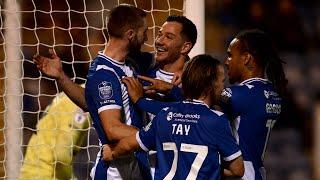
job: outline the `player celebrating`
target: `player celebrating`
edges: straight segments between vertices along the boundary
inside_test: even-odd
[[[157,150],[157,162],[155,175],[155,179],[219,179],[221,170],[220,167],[220,154],[229,164],[228,169],[223,170],[224,176],[230,176],[241,177],[244,172],[241,153],[231,133],[230,127],[227,119],[222,112],[211,110],[210,107],[221,92],[224,80],[224,70],[219,61],[207,55],[198,55],[188,62],[182,75],[182,88],[187,101],[175,103],[171,106],[163,109],[147,127],[136,133],[136,136],[132,135],[123,139],[111,150],[109,146],[105,145],[103,151],[104,160],[110,161],[135,150],[142,149],[146,151],[153,150]],[[137,80],[130,78],[124,78],[128,86],[137,85]]]
[[[137,128],[142,128],[143,124],[142,119],[140,115],[133,106],[127,95],[127,91],[125,85],[121,82],[120,77],[126,76],[130,77],[134,76],[134,72],[131,67],[126,65],[125,59],[129,51],[133,49],[140,49],[142,44],[147,40],[147,33],[146,13],[140,9],[130,5],[119,5],[110,12],[107,25],[109,40],[105,47],[104,51],[100,53],[93,61],[89,69],[85,91],[86,100],[90,114],[93,120],[93,124],[99,137],[100,142],[104,144],[112,142],[116,142],[125,137],[134,133]],[[96,179],[122,179],[136,179],[147,178],[139,170],[136,159],[133,155],[129,155],[121,160],[110,162],[109,167],[99,159],[92,171],[92,176]],[[148,168],[146,172],[150,173]],[[126,170],[120,170],[121,168]]]
[[[223,90],[221,97],[223,112],[229,115],[233,120],[234,133],[243,155],[245,167],[245,174],[242,179],[251,180],[256,180],[265,179],[265,171],[263,167],[263,160],[271,130],[275,123],[279,118],[281,110],[281,98],[284,94],[287,81],[283,70],[282,61],[272,47],[271,41],[264,32],[257,30],[247,30],[241,32],[234,38],[230,44],[227,52],[228,56],[225,63],[228,69],[229,80],[231,84],[239,83]]]
[[[166,22],[162,26],[157,35],[155,39],[155,47],[156,51],[155,53],[156,67],[147,73],[148,77],[159,79],[171,83],[175,83],[174,74],[181,74],[185,63],[189,60],[188,54],[196,43],[197,35],[197,29],[194,23],[190,20],[184,16],[171,15],[167,17]],[[166,99],[161,98],[162,100]]]
[[[45,110],[45,114],[41,119],[37,125],[37,130],[35,134],[33,134],[29,141],[20,175],[20,179],[68,179],[72,178],[72,162],[74,155],[78,152],[87,133],[89,126],[89,114],[85,113],[70,100],[64,93],[60,93]]]

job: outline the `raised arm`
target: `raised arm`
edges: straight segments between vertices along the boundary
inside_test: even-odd
[[[49,53],[51,54],[51,58],[49,58],[42,56],[38,54],[33,56],[33,60],[39,70],[46,75],[52,78],[56,79],[57,82],[62,91],[77,105],[85,111],[87,111],[87,105],[85,99],[85,95],[84,88],[77,84],[72,81],[64,72],[62,68],[62,64],[60,59],[54,51],[53,49],[49,49]]]

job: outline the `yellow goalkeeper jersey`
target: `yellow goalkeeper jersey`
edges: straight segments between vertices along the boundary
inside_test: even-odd
[[[37,125],[37,130],[35,134],[33,134],[28,144],[22,168],[21,167],[20,179],[37,179],[41,180],[50,179],[70,179],[72,176],[72,160],[75,153],[79,151],[82,143],[88,131],[89,125],[89,114],[85,113],[70,100],[64,93],[60,93],[46,110],[43,116]]]

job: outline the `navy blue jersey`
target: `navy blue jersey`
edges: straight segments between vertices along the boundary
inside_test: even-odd
[[[112,58],[107,57],[100,52],[96,59],[94,59],[89,69],[85,91],[86,100],[91,116],[93,120],[93,125],[95,128],[102,144],[107,144],[110,142],[106,139],[106,135],[103,129],[101,121],[99,117],[99,113],[105,110],[112,109],[117,109],[122,110],[123,114],[122,118],[124,123],[128,125],[133,125],[139,128],[143,126],[141,115],[134,107],[131,102],[129,98],[126,86],[121,82],[121,77],[126,76],[130,77],[134,76],[134,72],[131,67],[127,66],[123,61],[123,63],[110,59]]]
[[[159,69],[159,67],[155,67],[155,68],[148,71],[147,76],[151,78],[158,79],[166,82],[171,83],[174,76],[174,73],[164,71],[164,70]],[[166,102],[171,101],[173,100],[169,97],[161,93],[157,93],[157,94],[151,97],[150,98],[161,101]],[[151,112],[145,110],[147,109],[141,109],[144,111],[148,113],[148,121],[152,120],[156,114],[155,114]],[[148,82],[143,82],[143,85],[146,86],[150,85],[150,83]]]
[[[85,89],[85,95],[87,104],[92,120],[100,141],[103,144],[108,144],[109,142],[103,128],[102,123],[99,117],[99,113],[106,110],[115,109],[121,110],[123,123],[134,126],[141,129],[143,126],[141,115],[133,105],[129,98],[126,86],[121,81],[121,77],[126,76],[130,77],[134,76],[134,72],[132,68],[124,63],[126,62],[118,62],[108,57],[101,53],[99,53],[97,57],[93,60],[88,72],[87,81]],[[97,179],[111,177],[112,179],[120,177],[118,170],[114,167],[108,166],[101,160],[100,152],[99,152],[95,166],[92,171],[92,178]],[[138,153],[139,158],[138,160],[140,168],[143,167],[149,168],[146,163],[146,153],[144,156]],[[149,173],[149,169],[145,171]],[[108,174],[106,174],[108,170]]]
[[[259,172],[263,165],[264,154],[265,152],[270,132],[275,123],[279,118],[281,110],[281,99],[275,91],[271,82],[260,78],[251,78],[237,85],[232,86],[223,90],[222,95],[222,110],[233,119],[232,126],[234,130],[234,134],[242,152],[245,163],[245,174],[244,179],[262,179],[263,175]]]
[[[228,120],[222,112],[211,110],[207,105],[200,101],[195,100],[188,101],[173,103],[171,107],[164,108],[155,118],[151,123],[142,130],[137,133],[136,137],[140,147],[146,151],[153,150],[157,150],[157,161],[155,173],[155,179],[220,179],[220,155],[225,161],[230,161],[242,155],[234,138],[231,133],[231,129]]]

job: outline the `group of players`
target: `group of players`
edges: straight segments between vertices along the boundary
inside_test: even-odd
[[[264,32],[257,30],[246,30],[241,32],[233,39],[228,48],[225,64],[227,68],[229,81],[232,86],[224,89],[225,74],[223,65],[217,59],[205,54],[189,59],[188,54],[196,42],[197,34],[196,26],[184,16],[169,16],[157,34],[155,41],[155,51],[154,58],[156,63],[145,65],[144,58],[153,56],[142,56],[130,58],[138,68],[133,68],[128,61],[128,54],[139,54],[142,45],[147,39],[147,30],[146,13],[137,7],[122,4],[116,7],[110,11],[107,24],[108,40],[104,50],[92,61],[88,74],[85,88],[73,83],[63,72],[60,58],[51,50],[52,57],[48,58],[38,55],[34,55],[34,62],[41,71],[57,80],[59,85],[72,101],[84,110],[89,111],[101,145],[101,149],[97,156],[96,162],[91,172],[92,179],[219,179],[223,177],[236,177],[244,179],[265,179],[265,173],[263,161],[270,132],[274,124],[279,118],[281,110],[281,98],[285,93],[286,79],[283,71],[282,62],[273,48],[271,41]],[[151,67],[146,71],[139,72],[140,67]],[[30,173],[26,168],[22,168],[22,174]]]

